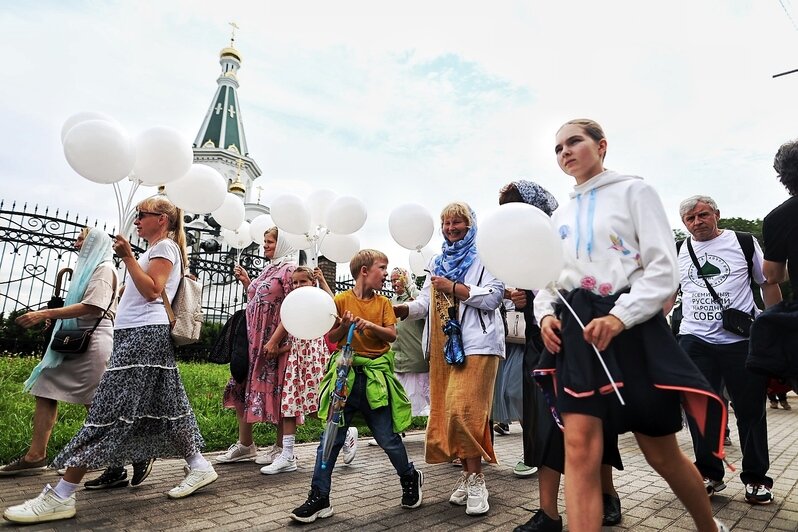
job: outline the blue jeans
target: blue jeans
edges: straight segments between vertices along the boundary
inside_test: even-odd
[[[735,411],[741,449],[743,457],[740,478],[743,483],[762,484],[772,488],[773,481],[767,474],[769,467],[769,458],[765,395],[767,378],[750,372],[744,367],[749,345],[748,340],[727,344],[712,344],[692,335],[684,335],[679,338],[679,344],[691,358],[716,392],[720,395],[721,381],[725,384]],[[696,459],[695,463],[703,477],[715,480],[723,480],[724,472],[722,461],[711,454],[695,425],[690,421],[690,427]]]
[[[366,377],[357,366],[351,369],[356,372],[355,380],[344,407],[344,426],[339,426],[326,469],[321,468],[323,450],[324,434],[317,449],[315,466],[311,485],[321,493],[328,495],[331,489],[331,481],[332,471],[345,439],[347,430],[355,413],[361,413],[379,446],[384,450],[399,476],[404,476],[415,471],[413,463],[409,462],[407,453],[404,444],[400,435],[393,432],[393,424],[390,405],[373,410],[370,408],[366,395]]]

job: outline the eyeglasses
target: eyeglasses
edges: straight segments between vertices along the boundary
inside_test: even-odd
[[[137,211],[135,218],[137,220],[141,220],[144,216],[148,215],[159,216],[163,214],[163,213],[152,212],[144,211]]]

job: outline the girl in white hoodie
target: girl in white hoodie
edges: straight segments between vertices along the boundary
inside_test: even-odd
[[[558,296],[550,290],[541,290],[533,303],[545,346],[555,356],[558,387],[556,401],[565,429],[565,490],[569,529],[578,532],[600,530],[602,515],[600,468],[603,430],[632,431],[649,464],[662,475],[691,514],[699,531],[725,530],[713,517],[701,475],[679,448],[675,435],[681,428],[679,392],[689,392],[713,403],[716,399],[693,386],[677,384],[666,387],[650,376],[652,366],[666,357],[647,341],[665,325],[661,315],[663,305],[678,285],[674,240],[658,194],[639,177],[623,175],[603,168],[608,143],[600,126],[592,120],[571,120],[557,131],[555,151],[561,169],[577,181],[570,202],[554,213],[553,220],[562,238],[565,266],[558,285],[569,293],[568,297],[586,313],[583,343],[566,312],[557,313]],[[604,375],[584,368],[596,360],[589,343],[604,351],[615,381],[624,395],[626,406],[621,407]],[[573,362],[576,354],[588,353],[591,358]]]

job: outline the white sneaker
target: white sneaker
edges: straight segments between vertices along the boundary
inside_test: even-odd
[[[465,506],[468,498],[467,483],[469,476],[467,472],[462,472],[449,499],[449,503],[461,506]]]
[[[206,470],[194,470],[187,466],[183,466],[187,474],[181,483],[167,492],[168,497],[175,499],[186,497],[201,488],[208,485],[217,480],[218,475],[213,468]]]
[[[48,484],[36,498],[26,501],[20,505],[10,507],[5,510],[3,517],[9,521],[19,523],[33,523],[65,519],[74,517],[76,513],[75,506],[76,500],[74,494],[65,500],[58,497],[52,487]]]
[[[370,439],[367,443],[368,446],[374,446],[379,447],[379,443],[375,440],[377,439]]]
[[[266,448],[265,452],[261,454],[255,459],[255,463],[259,465],[268,465],[273,463],[276,458],[282,454],[282,447],[278,447],[276,444]]]
[[[467,503],[466,514],[471,515],[483,515],[489,511],[488,497],[489,493],[485,485],[484,474],[479,474],[471,474],[468,480],[467,487],[468,494]]]
[[[230,446],[226,452],[216,457],[216,461],[219,463],[229,463],[253,459],[257,456],[257,447],[254,442],[249,446],[244,446],[239,442],[237,442]]]
[[[289,459],[280,454],[270,465],[263,466],[260,470],[261,473],[267,475],[277,474],[279,473],[297,471],[297,462],[295,456]]]
[[[358,429],[355,427],[349,427],[342,449],[344,464],[350,464],[354,459],[357,453],[358,439]]]
[[[715,517],[714,521],[717,527],[718,531],[719,532],[730,532],[730,530],[727,526],[717,519]]]

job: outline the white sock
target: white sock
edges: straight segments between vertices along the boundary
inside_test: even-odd
[[[293,458],[294,454],[293,451],[295,440],[295,435],[284,435],[282,439],[282,456],[289,460]]]
[[[66,499],[76,492],[80,485],[81,484],[72,483],[65,481],[62,477],[54,489],[55,494],[61,499]]]
[[[191,469],[194,470],[206,471],[212,468],[211,464],[205,459],[201,453],[196,453],[186,457],[186,461]]]

